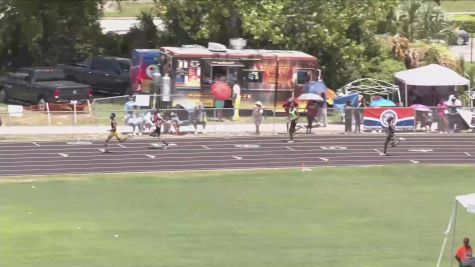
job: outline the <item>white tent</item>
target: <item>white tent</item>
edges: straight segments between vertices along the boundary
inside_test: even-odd
[[[405,86],[405,103],[407,107],[408,102],[407,95],[408,97],[407,89],[407,85],[418,86],[468,86],[470,92],[470,81],[449,68],[436,64],[430,64],[430,65],[408,70],[395,73],[395,77],[399,80],[403,82]]]
[[[394,93],[397,93],[399,103],[401,100],[399,88],[398,86],[387,82],[370,78],[361,78],[363,79],[358,79],[349,83],[345,85],[339,89],[337,89],[337,94],[342,95],[348,95],[352,93],[358,93],[363,95],[376,96],[374,95],[381,96],[389,96]]]
[[[475,214],[475,193],[471,193],[473,194],[461,195],[455,197],[455,202],[454,207],[452,211],[452,214],[449,220],[449,223],[445,232],[444,231],[445,236],[439,256],[437,264],[437,267],[439,267],[441,262],[442,257],[444,252],[447,240],[450,232],[452,231],[452,241],[451,256],[452,260],[450,266],[452,266],[453,256],[455,252],[455,232],[456,226],[457,210],[458,204],[465,208],[467,212]]]

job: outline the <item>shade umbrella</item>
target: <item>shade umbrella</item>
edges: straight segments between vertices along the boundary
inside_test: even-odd
[[[397,105],[392,101],[382,98],[381,99],[375,100],[370,103],[370,106],[373,107],[396,107]]]
[[[328,88],[323,81],[324,80],[317,80],[319,81],[314,81],[309,83],[305,86],[304,91],[306,93],[310,93],[317,94],[326,93]]]
[[[414,104],[410,106],[412,108],[416,110],[416,111],[425,112],[430,112],[431,110],[430,108],[424,105],[418,104]]]
[[[232,91],[230,87],[227,83],[221,81],[217,81],[211,85],[211,93],[214,97],[215,99],[220,100],[226,100],[230,98],[232,93]]]
[[[322,97],[320,95],[312,93],[308,93],[300,95],[297,99],[300,100],[309,100],[320,101],[324,101]]]

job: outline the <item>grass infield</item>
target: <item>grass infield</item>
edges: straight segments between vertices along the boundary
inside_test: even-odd
[[[40,267],[86,266],[90,267],[173,266],[200,266],[205,267],[240,266],[349,266],[379,267],[384,266],[435,266],[455,195],[471,193],[475,187],[473,167],[438,167],[421,165],[361,168],[321,168],[308,172],[293,170],[124,175],[106,175],[5,179],[0,180],[0,266],[17,267],[35,266]],[[457,246],[464,235],[473,236],[474,217],[460,211],[457,235]],[[449,253],[444,256],[444,266],[448,265]]]

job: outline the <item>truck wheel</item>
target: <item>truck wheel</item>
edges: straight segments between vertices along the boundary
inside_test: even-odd
[[[8,100],[8,95],[5,89],[0,89],[0,103],[6,103]]]
[[[43,96],[41,96],[38,98],[37,105],[39,110],[41,111],[45,111],[46,109],[46,101]]]

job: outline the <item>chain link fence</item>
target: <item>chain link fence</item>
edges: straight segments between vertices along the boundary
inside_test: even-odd
[[[13,111],[6,106],[0,106],[0,119],[3,127],[24,126],[97,126],[108,127],[110,123],[110,114],[115,112],[121,131],[137,134],[148,133],[153,128],[152,117],[153,107],[137,105],[137,101],[132,101],[126,96],[98,99],[81,109],[66,111],[38,111],[26,109]],[[172,134],[216,134],[225,132],[237,134],[268,133],[276,134],[288,132],[288,120],[284,108],[263,108],[262,115],[257,115],[253,109],[243,109],[237,110],[230,108],[219,109],[188,105],[178,105],[173,108],[167,109],[159,109],[161,114],[167,122],[164,127],[165,132]],[[348,108],[338,110],[331,108],[326,109],[326,119],[322,108],[318,109],[316,113],[310,115],[304,107],[299,109],[300,118],[297,127],[297,132],[326,131],[337,133],[350,132],[375,132],[385,128],[383,121],[384,109],[392,111],[405,108],[383,108],[381,115],[376,115],[375,120],[380,120],[383,127],[367,127],[365,119],[371,119],[366,112],[370,110],[374,111],[379,108]],[[470,119],[464,118],[462,114],[454,115],[447,108],[443,109],[439,107],[428,107],[413,110],[413,121],[404,131],[450,132],[467,130],[475,125],[474,109],[466,108],[461,109],[469,113]],[[398,120],[406,120],[401,116]]]

